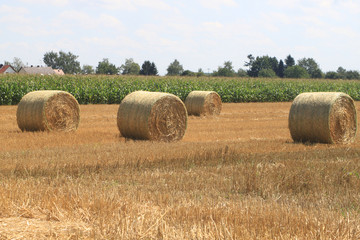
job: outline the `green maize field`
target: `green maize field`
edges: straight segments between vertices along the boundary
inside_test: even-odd
[[[360,100],[360,81],[326,80],[262,79],[240,78],[204,77],[168,77],[154,76],[150,77],[140,76],[120,76],[78,75],[52,76],[7,74],[0,76],[0,105],[16,105],[27,92],[38,90],[63,90],[69,92],[77,99],[80,104],[119,104],[126,95],[134,91],[139,90],[166,92],[176,95],[184,100],[190,91],[197,90],[212,90],[217,92],[221,97],[223,102],[278,102],[291,101],[301,92],[336,91],[347,93],[355,100]]]

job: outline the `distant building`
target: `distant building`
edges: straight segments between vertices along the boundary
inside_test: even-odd
[[[16,70],[10,65],[4,65],[0,64],[0,74],[16,73]]]
[[[53,71],[54,71],[56,75],[65,75],[62,69],[53,69]]]
[[[51,67],[47,67],[38,66],[34,67],[22,67],[19,71],[20,74],[36,74],[51,75],[55,74],[55,72]]]

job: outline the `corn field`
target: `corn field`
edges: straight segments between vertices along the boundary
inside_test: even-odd
[[[216,91],[221,97],[223,102],[281,102],[292,101],[298,94],[303,92],[330,91],[338,91],[347,93],[355,100],[360,100],[360,81],[326,80],[261,79],[241,78],[201,77],[165,77],[155,76],[151,77],[137,76],[98,76],[100,75],[76,76],[72,75],[60,76],[22,75],[2,75],[0,78],[0,105],[16,105],[25,94],[31,91],[40,90],[63,90],[69,92],[77,99],[80,104],[119,104],[126,95],[134,91],[139,90],[166,92],[174,94],[184,100],[190,91],[197,90],[209,90]]]

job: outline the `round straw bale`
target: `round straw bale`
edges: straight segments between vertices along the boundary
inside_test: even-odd
[[[347,94],[339,92],[316,92],[312,93],[303,93],[297,96],[292,103],[289,115],[289,128],[293,141],[306,142],[335,143],[345,143],[353,141],[355,137],[357,129],[357,114],[353,99]]]
[[[193,91],[188,94],[188,95],[185,100],[185,104],[189,115],[194,115],[198,116],[203,115],[219,115],[221,111],[222,105],[221,97],[215,92],[213,91]]]
[[[185,133],[187,126],[187,117],[188,117],[185,105],[178,97],[172,94],[156,92],[136,91],[126,96],[122,101],[118,109],[117,122],[118,128],[122,136],[128,138],[159,141],[173,141],[182,139]]]
[[[19,128],[23,131],[73,131],[77,129],[80,121],[80,109],[77,100],[69,93],[64,91],[50,90],[44,90],[40,91],[34,91],[27,94],[23,97],[18,105],[16,115]]]

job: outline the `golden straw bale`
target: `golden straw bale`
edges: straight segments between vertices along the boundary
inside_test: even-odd
[[[64,91],[50,90],[44,90],[40,91],[34,91],[27,94],[23,97],[18,105],[16,115],[19,128],[23,131],[75,131],[78,127],[80,120],[80,109],[77,100],[69,93]]]
[[[136,91],[126,96],[122,101],[118,109],[117,122],[118,128],[122,136],[128,138],[149,140],[162,141],[174,141],[182,139],[185,133],[187,126],[187,117],[188,117],[185,105],[178,97],[172,94],[156,92]]]
[[[221,111],[222,105],[221,97],[215,92],[213,91],[193,91],[188,94],[188,95],[185,100],[185,104],[189,115],[194,115],[198,116],[205,115],[219,115]]]
[[[303,93],[297,96],[292,103],[289,115],[289,127],[291,135],[294,141],[306,142],[335,143],[345,143],[353,141],[355,137],[357,129],[357,114],[353,99],[347,94],[339,92],[315,92],[311,93]]]

